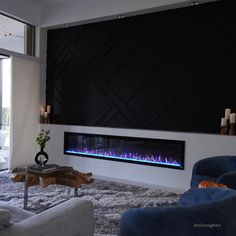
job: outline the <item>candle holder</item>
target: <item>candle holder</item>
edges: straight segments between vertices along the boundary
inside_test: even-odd
[[[48,124],[49,123],[48,116],[46,117],[44,117],[44,121],[43,122],[44,124]]]
[[[51,122],[51,105],[47,105],[46,107],[46,111],[44,107],[40,107],[40,123],[50,124]]]
[[[230,119],[231,109],[230,108],[226,108],[225,111],[226,126],[227,130],[226,129],[226,134],[229,134],[230,124]]]
[[[230,125],[229,134],[230,135],[235,135],[235,123],[231,123]]]
[[[228,134],[229,134],[230,126],[230,121],[231,120],[227,119],[226,132]]]
[[[227,126],[221,126],[220,133],[222,135],[227,135],[228,134],[228,130]]]
[[[40,123],[44,123],[44,111],[45,111],[43,106],[40,106]]]
[[[228,134],[228,132],[227,119],[225,118],[221,118],[220,134],[224,135]]]
[[[44,123],[44,116],[42,115],[40,115],[40,123]]]
[[[48,113],[47,118],[47,123],[50,124],[51,122],[51,115],[52,114]]]

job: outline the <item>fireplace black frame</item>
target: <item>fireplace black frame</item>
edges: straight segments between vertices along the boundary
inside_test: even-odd
[[[174,169],[183,170],[184,170],[185,164],[185,141],[179,140],[162,139],[146,138],[137,137],[123,136],[110,135],[98,134],[85,133],[69,132],[64,132],[64,154],[66,155],[79,156],[83,156],[95,159],[105,160],[123,162],[134,164],[140,164],[144,165],[161,167]],[[155,163],[145,162],[136,160],[122,159],[100,156],[95,156],[90,154],[82,153],[77,153],[67,152],[66,149],[68,145],[67,141],[69,140],[65,137],[68,135],[83,135],[91,137],[95,137],[97,136],[107,138],[109,137],[114,138],[121,138],[124,140],[130,140],[134,141],[135,140],[140,141],[159,142],[163,144],[168,143],[180,145],[179,149],[181,157],[181,166],[177,166],[165,164]]]

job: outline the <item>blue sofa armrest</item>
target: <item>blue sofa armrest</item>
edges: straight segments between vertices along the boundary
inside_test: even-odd
[[[191,182],[190,184],[191,188],[199,187],[198,186],[198,184],[203,180],[216,182],[218,177],[225,174],[226,173],[236,170],[236,156],[214,156],[216,157],[211,157],[203,159],[195,163],[193,167],[192,174]]]
[[[229,172],[222,175],[216,179],[216,183],[224,184],[228,186],[229,188],[236,189],[236,170]]]
[[[231,172],[230,171],[236,170],[236,156],[217,156],[213,157],[209,157],[201,160],[195,163],[195,164],[193,167],[192,174],[195,175],[205,175],[213,177],[217,177],[227,172]]]
[[[122,216],[120,224],[120,236],[171,236],[175,235],[208,236],[231,236],[235,234],[236,230],[236,226],[234,220],[236,217],[236,196],[220,201],[192,206],[159,207],[152,208],[132,209],[127,210]]]

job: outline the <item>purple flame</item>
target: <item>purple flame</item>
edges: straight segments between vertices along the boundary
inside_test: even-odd
[[[65,152],[69,154],[87,155],[91,156],[102,157],[125,160],[143,162],[148,163],[161,164],[173,166],[182,167],[181,163],[175,160],[175,158],[173,157],[160,154],[155,154],[151,152],[147,153],[136,152],[128,151],[118,152],[117,150],[113,150],[109,149],[108,150],[104,149],[98,149],[78,148],[71,148],[65,151]]]

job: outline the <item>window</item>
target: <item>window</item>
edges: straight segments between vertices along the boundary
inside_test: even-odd
[[[8,167],[10,142],[10,115],[11,85],[11,63],[10,59],[6,56],[0,54],[0,171],[1,169],[5,169]]]
[[[34,48],[35,32],[35,28],[32,26],[21,22],[1,14],[0,15],[0,48],[5,49],[24,54],[32,56],[34,56]]]

